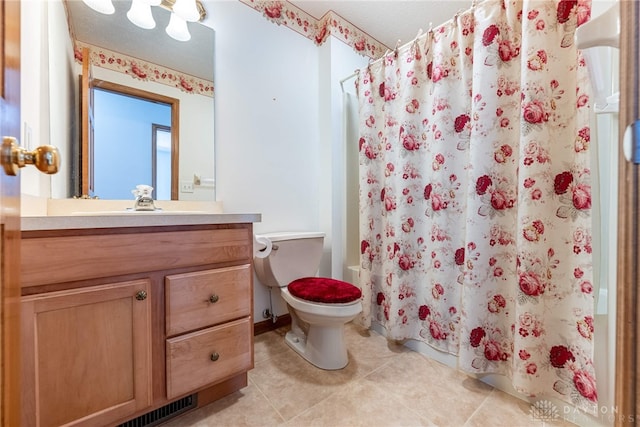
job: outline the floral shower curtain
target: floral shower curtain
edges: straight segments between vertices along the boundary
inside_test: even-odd
[[[391,339],[415,339],[457,356],[460,369],[472,373],[497,373],[509,376],[515,388],[528,396],[555,396],[592,412],[597,402],[593,361],[594,292],[592,283],[591,204],[588,82],[586,68],[573,41],[575,28],[589,18],[590,3],[564,0],[517,1],[487,0],[360,71],[358,79],[359,114],[361,257],[360,283],[365,297],[360,321],[368,327],[372,320],[383,325]]]

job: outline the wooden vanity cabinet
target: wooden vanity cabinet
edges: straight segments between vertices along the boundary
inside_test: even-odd
[[[209,225],[34,231],[22,231],[22,278],[23,426],[116,425],[195,393],[200,406],[247,385],[247,371],[253,368],[252,224]]]

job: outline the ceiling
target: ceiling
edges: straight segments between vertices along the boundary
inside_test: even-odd
[[[113,0],[116,11],[115,15],[103,15],[92,10],[79,0],[65,0],[76,39],[92,45],[97,46],[158,64],[201,78],[210,80],[213,73],[213,55],[202,55],[202,52],[213,52],[213,31],[205,25],[189,24],[192,40],[186,43],[173,40],[163,31],[169,20],[169,12],[157,7],[153,7],[153,14],[157,24],[154,30],[145,30],[137,27],[129,22],[126,16],[131,0]],[[472,0],[355,0],[335,1],[313,0],[298,0],[289,2],[318,19],[331,10],[372,37],[389,47],[407,43],[414,39],[420,29],[426,32],[431,24],[435,27],[452,18],[456,12],[468,9],[471,5]],[[201,0],[208,14],[215,14],[216,5],[222,0]],[[167,52],[171,52],[171,63],[167,63]]]
[[[458,12],[471,8],[472,0],[349,0],[341,1],[319,0],[298,0],[289,2],[318,19],[331,10],[380,42],[391,48],[395,47],[399,39],[401,45],[413,40],[421,28],[425,33],[431,24],[435,27],[452,18]]]

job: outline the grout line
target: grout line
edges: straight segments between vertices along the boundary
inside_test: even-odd
[[[249,376],[248,377],[249,382],[253,384],[268,404],[275,412],[278,416],[282,422],[279,424],[285,424],[287,421],[277,408],[273,405],[271,401],[267,395],[255,381]]]
[[[491,392],[487,394],[487,395],[471,414],[469,416],[465,422],[463,426],[464,427],[468,426],[470,421],[474,416],[481,408],[487,401],[496,391],[495,387],[492,387],[492,388]]]
[[[371,386],[383,391],[385,393],[390,394],[390,397],[396,402],[398,406],[402,406],[408,411],[414,414],[418,419],[427,421],[436,427],[436,423],[431,419],[424,416],[416,411],[410,406],[408,406],[404,403],[405,399],[391,391],[391,392],[387,389],[383,389],[376,384],[372,382]]]
[[[313,409],[317,406],[323,403],[328,399],[334,396],[334,394],[339,393],[342,389],[340,388],[330,393],[326,398],[319,401],[315,404],[307,408],[301,412],[297,414],[287,421],[286,420],[287,425],[288,423],[292,423],[295,419],[300,417],[306,413]],[[351,383],[352,382],[347,383],[350,385]]]

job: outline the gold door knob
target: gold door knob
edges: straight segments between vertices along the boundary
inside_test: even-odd
[[[217,302],[219,300],[219,296],[214,294],[210,296],[208,302],[212,303],[212,304]]]
[[[211,361],[215,361],[214,362],[218,360],[220,356],[217,352],[213,352],[210,357]]]
[[[35,165],[37,169],[46,174],[53,174],[57,173],[59,169],[60,159],[59,151],[55,146],[45,145],[38,147],[33,151],[29,151],[19,146],[16,138],[4,136],[1,151],[1,162],[7,175],[16,176],[19,169],[29,164]]]
[[[145,300],[147,297],[147,292],[143,290],[141,290],[137,292],[135,298],[140,301]]]

